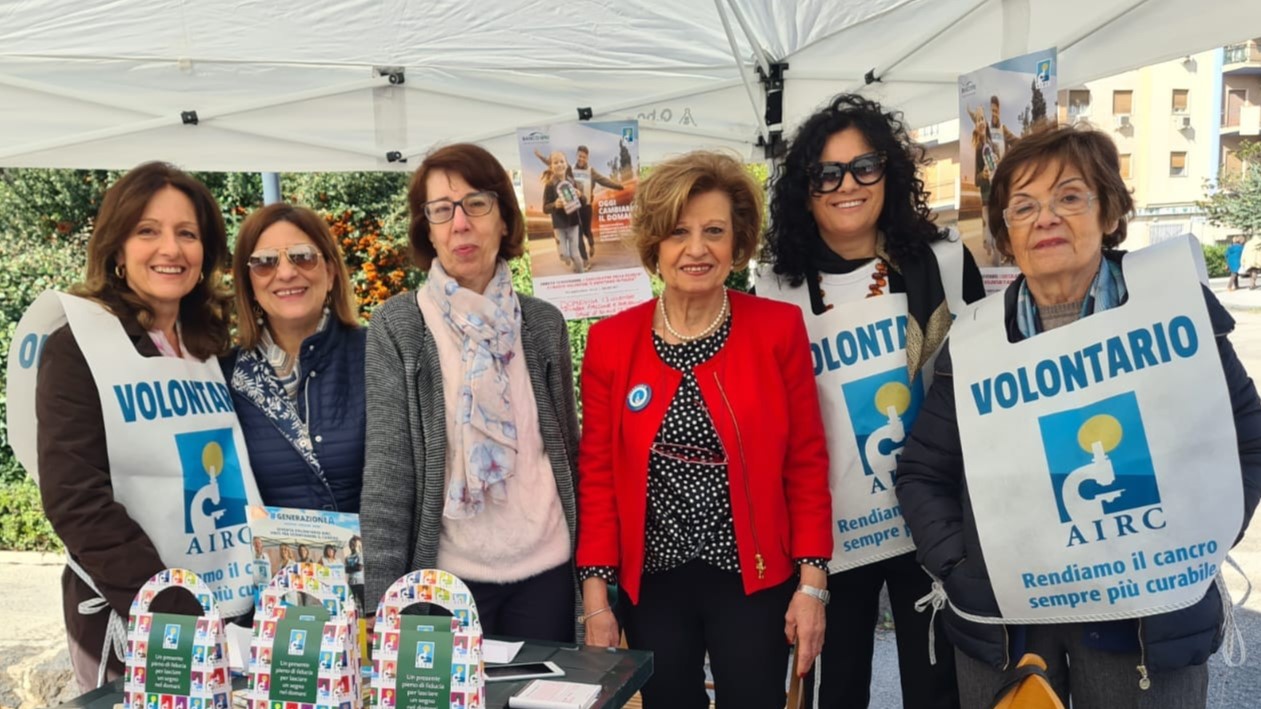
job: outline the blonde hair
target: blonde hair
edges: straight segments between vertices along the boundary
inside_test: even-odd
[[[541,183],[545,185],[555,180],[564,179],[572,175],[572,168],[563,152],[559,151],[552,151],[548,157],[548,165],[542,173],[540,177]],[[558,156],[564,160],[566,165],[565,174],[558,176],[554,173],[551,164]]]
[[[739,270],[745,268],[756,250],[763,221],[763,192],[739,160],[722,153],[707,151],[695,151],[659,164],[639,186],[633,203],[631,244],[636,250],[644,267],[651,272],[657,267],[659,245],[671,233],[688,201],[697,195],[716,191],[725,193],[732,202],[733,268]]]

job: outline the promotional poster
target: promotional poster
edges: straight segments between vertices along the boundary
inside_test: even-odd
[[[523,200],[535,295],[555,304],[569,320],[612,315],[651,297],[650,282],[637,254],[626,242],[631,227],[631,206],[638,181],[639,130],[637,121],[577,122],[518,129]]]
[[[1039,120],[1055,120],[1057,101],[1056,85],[1057,51],[1053,48],[1009,59],[959,77],[960,134],[959,138],[960,194],[959,230],[981,269],[987,292],[998,292],[1013,280],[1019,273],[1010,258],[999,251],[995,243],[986,207],[989,203],[992,176],[1006,151]]]
[[[256,599],[261,602],[262,591],[268,586],[274,572],[291,563],[314,563],[327,569],[333,591],[344,599],[347,588],[353,595],[357,606],[363,608],[364,561],[358,514],[254,505],[246,509],[253,537],[251,570],[256,590]]]

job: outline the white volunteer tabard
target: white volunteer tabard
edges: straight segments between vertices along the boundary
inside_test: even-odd
[[[829,483],[832,500],[834,549],[828,572],[836,573],[907,553],[915,548],[908,528],[903,520],[894,487],[897,462],[926,390],[921,376],[909,382],[906,357],[907,295],[898,293],[840,303],[820,315],[813,315],[806,286],[791,287],[764,268],[757,276],[756,294],[794,304],[802,309],[809,334],[823,422],[827,435],[830,462]],[[953,308],[962,308],[962,245],[944,240],[934,247],[943,275],[943,284]]]
[[[1056,623],[1143,617],[1186,607],[1200,600],[1215,577],[1242,524],[1242,485],[1235,429],[1225,378],[1193,260],[1198,244],[1189,238],[1173,240],[1126,255],[1123,264],[1129,296],[1125,304],[1014,344],[1007,342],[1002,295],[990,297],[959,317],[950,337],[958,422],[975,523],[1002,618],[969,618],[982,622]]]
[[[88,363],[101,399],[114,496],[149,536],[166,565],[195,570],[211,589],[221,613],[228,618],[247,612],[253,607],[252,552],[245,508],[260,501],[243,440],[221,370],[213,357],[203,362],[185,358],[140,356],[117,318],[89,300],[47,291],[25,313],[14,336],[9,369],[9,421],[25,419],[27,424],[16,431],[13,446],[22,464],[33,474],[37,473],[36,430],[34,396],[39,353],[46,336],[68,321]]]

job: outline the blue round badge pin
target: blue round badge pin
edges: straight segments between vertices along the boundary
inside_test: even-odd
[[[631,389],[627,397],[627,404],[631,411],[638,412],[644,409],[650,401],[652,395],[651,388],[645,384],[638,384]]]

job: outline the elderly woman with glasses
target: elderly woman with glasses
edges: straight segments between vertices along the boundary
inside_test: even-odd
[[[757,293],[792,304],[802,311],[815,351],[814,372],[828,437],[834,544],[827,587],[831,594],[823,656],[813,676],[813,690],[806,693],[809,706],[866,707],[869,700],[875,630],[881,589],[887,586],[895,623],[904,707],[958,707],[949,645],[936,633],[937,664],[930,663],[928,616],[915,612],[915,602],[930,591],[931,579],[915,561],[912,540],[904,533],[893,485],[897,458],[916,417],[934,359],[956,313],[985,294],[979,271],[968,252],[932,222],[927,193],[916,172],[924,151],[909,140],[899,113],[885,111],[879,104],[855,95],[840,95],[798,128],[772,187],[771,222]],[[860,341],[870,331],[878,337]],[[874,510],[878,521],[867,525]]]
[[[719,153],[695,152],[658,165],[636,194],[633,219],[635,244],[645,269],[659,273],[666,286],[660,298],[634,307],[591,327],[582,373],[584,413],[581,459],[579,562],[588,645],[617,646],[621,633],[610,607],[608,584],[618,582],[629,603],[621,610],[630,647],[654,651],[654,674],[643,689],[644,707],[708,708],[703,666],[708,652],[719,707],[783,707],[789,642],[798,644],[795,674],[805,675],[823,643],[827,559],[832,555],[826,449],[801,312],[789,305],[726,290],[724,282],[734,269],[745,268],[756,247],[762,220],[761,190],[737,160]]]
[[[1235,322],[1197,278],[1195,244],[1183,239],[1126,254],[1118,250],[1134,203],[1120,174],[1118,152],[1108,135],[1086,128],[1042,126],[1013,145],[994,173],[990,218],[999,248],[1016,262],[1022,274],[1003,294],[984,300],[959,316],[936,366],[937,375],[898,465],[897,493],[924,567],[942,582],[931,598],[954,645],[962,706],[991,706],[1026,652],[1041,656],[1051,685],[1067,707],[1205,707],[1209,656],[1234,635],[1218,572],[1230,547],[1241,538],[1261,495],[1261,400],[1227,338]]]
[[[363,372],[366,334],[359,326],[353,294],[340,249],[324,220],[309,209],[276,202],[250,214],[239,229],[234,264],[239,346],[221,362],[265,504],[271,506],[358,513],[363,476],[365,421]]]
[[[419,264],[429,275],[421,291],[396,295],[374,313],[367,354],[367,458],[361,519],[366,563],[367,599],[378,599],[398,577],[418,569],[441,568],[463,579],[472,591],[486,634],[571,642],[576,633],[575,583],[572,562],[576,517],[574,486],[578,433],[568,329],[555,306],[514,291],[507,261],[523,253],[524,223],[508,173],[490,153],[470,143],[440,148],[426,157],[412,179],[407,197],[411,210],[410,238]]]

